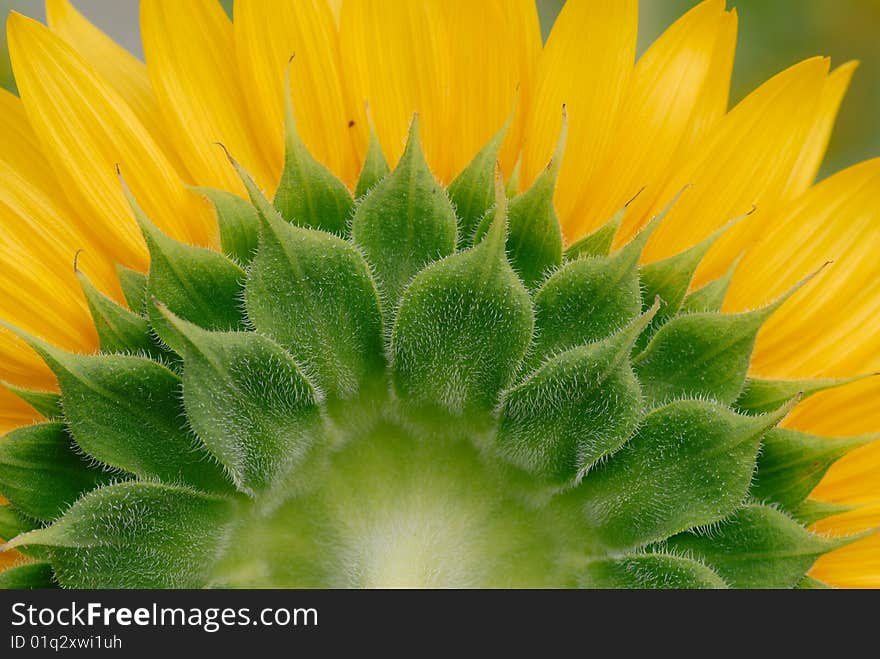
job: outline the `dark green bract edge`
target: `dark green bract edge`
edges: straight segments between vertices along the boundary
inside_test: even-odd
[[[802,524],[840,509],[812,505],[807,496],[835,460],[873,438],[823,439],[775,428],[799,398],[833,385],[746,380],[756,332],[783,300],[747,314],[719,313],[728,277],[688,295],[691,277],[714,237],[681,255],[640,269],[638,257],[663,213],[626,246],[609,252],[621,215],[565,252],[552,200],[562,145],[530,189],[508,200],[494,167],[504,128],[446,191],[425,163],[414,120],[405,154],[390,172],[374,139],[355,198],[329,171],[311,157],[288,119],[288,157],[274,206],[231,157],[249,193],[250,203],[226,193],[201,190],[216,206],[223,254],[179,243],[158,230],[128,194],[152,257],[148,276],[119,270],[129,308],[120,307],[80,275],[102,346],[100,355],[72,355],[9,326],[38,352],[58,377],[62,396],[12,389],[52,420],[11,432],[0,441],[0,491],[11,503],[0,509],[0,534],[30,562],[0,574],[0,586],[93,588],[200,587],[388,587],[791,588],[802,584],[815,559],[843,543],[809,533]]]

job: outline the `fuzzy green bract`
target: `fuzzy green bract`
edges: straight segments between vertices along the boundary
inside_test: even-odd
[[[10,326],[42,356],[60,382],[60,395],[9,388],[48,418],[0,439],[0,536],[24,556],[22,564],[0,574],[0,587],[383,587],[782,588],[817,585],[805,576],[815,559],[845,542],[812,535],[804,525],[843,509],[808,497],[835,459],[875,438],[822,439],[776,427],[800,398],[843,381],[779,382],[746,378],[755,334],[780,303],[741,315],[719,312],[731,273],[692,292],[690,280],[713,238],[666,261],[640,267],[640,254],[662,213],[622,249],[610,250],[625,209],[599,230],[564,250],[552,199],[561,151],[525,192],[508,200],[495,164],[503,128],[446,191],[433,177],[422,154],[415,121],[401,162],[390,169],[374,138],[354,196],[308,153],[289,119],[286,167],[280,189],[268,198],[232,158],[249,198],[201,189],[216,207],[222,253],[184,245],[162,234],[130,199],[152,257],[148,275],[119,268],[127,309],[80,276],[101,342],[99,355],[72,355]]]

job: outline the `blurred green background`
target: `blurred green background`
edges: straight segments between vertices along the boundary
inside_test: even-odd
[[[842,109],[823,169],[824,175],[858,161],[880,154],[880,124],[876,121],[880,113],[880,0],[728,0],[728,5],[738,8],[740,29],[731,100],[733,104],[771,75],[799,60],[814,55],[831,56],[833,67],[851,59],[859,59],[861,63]],[[96,23],[137,54],[141,54],[137,20],[137,0],[73,0],[74,4]],[[669,24],[699,0],[640,0],[640,53]],[[39,18],[43,17],[43,0],[0,0],[0,17],[12,9]],[[564,0],[537,0],[545,36]],[[5,29],[0,39],[0,84],[9,88],[14,86],[5,47]],[[233,0],[224,0],[223,4],[230,8]]]

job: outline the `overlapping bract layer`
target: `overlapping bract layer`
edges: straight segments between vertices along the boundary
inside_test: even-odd
[[[693,273],[712,241],[640,269],[639,256],[663,214],[620,250],[608,253],[622,214],[564,253],[552,201],[556,172],[553,162],[527,191],[508,200],[494,171],[503,131],[446,192],[435,180],[421,154],[415,120],[404,155],[390,174],[375,149],[363,171],[357,199],[307,154],[288,111],[288,157],[277,210],[238,163],[230,159],[252,202],[206,190],[217,210],[224,254],[174,241],[153,225],[126,189],[151,253],[149,276],[119,271],[130,309],[117,306],[80,275],[102,345],[99,356],[72,355],[19,331],[59,377],[61,396],[19,391],[53,421],[11,432],[0,445],[0,490],[12,503],[0,509],[0,535],[36,561],[0,574],[0,584],[16,587],[56,582],[71,587],[196,587],[229,583],[215,569],[230,553],[239,521],[253,511],[295,507],[347,473],[322,481],[328,455],[337,454],[367,425],[406,428],[404,443],[430,443],[435,456],[463,441],[479,455],[471,477],[511,510],[558,521],[537,551],[550,568],[536,581],[531,567],[505,563],[505,582],[472,580],[447,584],[624,587],[791,587],[801,584],[814,559],[842,543],[808,533],[803,525],[841,510],[806,498],[827,468],[840,456],[872,439],[822,440],[775,427],[801,396],[835,384],[746,380],[746,370],[758,330],[781,302],[748,313],[722,314],[719,310],[729,275],[688,294]],[[522,544],[487,521],[468,526],[473,546]],[[341,585],[355,571],[341,551],[325,585]],[[365,498],[325,524],[365,515],[380,503]],[[462,498],[439,482],[424,485],[441,505]],[[382,469],[356,475],[383,491]],[[471,558],[492,565],[493,550]],[[510,534],[535,535],[512,524]],[[449,195],[468,214],[459,218]]]

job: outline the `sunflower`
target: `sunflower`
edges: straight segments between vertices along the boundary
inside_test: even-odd
[[[47,0],[48,27],[12,12],[6,25],[19,97],[0,92],[0,283],[0,431],[0,535],[6,538],[0,583],[16,586],[358,585],[696,587],[880,587],[880,444],[874,440],[880,420],[880,338],[875,320],[880,309],[880,158],[858,164],[814,184],[840,103],[857,66],[812,57],[783,71],[727,109],[738,17],[722,0],[707,0],[684,14],[636,60],[637,1],[568,0],[543,45],[533,0],[236,0],[232,21],[216,0],[141,0],[145,66],[61,0]]]

